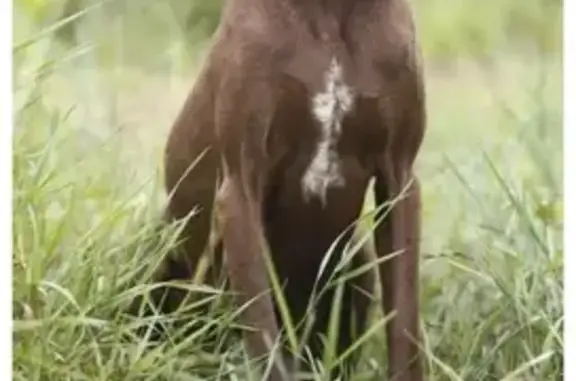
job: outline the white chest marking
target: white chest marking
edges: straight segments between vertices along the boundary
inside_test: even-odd
[[[316,94],[312,100],[312,114],[320,124],[321,130],[320,139],[317,145],[315,153],[302,179],[301,187],[306,201],[312,196],[318,197],[325,205],[327,189],[331,187],[344,185],[344,179],[340,170],[340,160],[336,147],[341,134],[343,117],[351,110],[354,101],[351,89],[344,83],[342,69],[336,59],[332,59],[330,66],[325,75],[325,87],[323,91]]]

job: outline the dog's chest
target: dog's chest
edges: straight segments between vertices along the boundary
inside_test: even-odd
[[[305,199],[319,198],[324,204],[329,189],[347,187],[346,178],[342,171],[342,163],[343,155],[352,156],[363,155],[364,142],[370,140],[366,137],[378,134],[378,115],[376,107],[364,107],[368,104],[377,102],[378,94],[378,81],[361,81],[362,77],[357,75],[357,68],[350,61],[335,54],[330,54],[321,48],[314,51],[303,51],[301,59],[295,58],[287,68],[286,74],[298,83],[297,90],[292,89],[283,99],[298,99],[297,111],[293,111],[291,117],[300,119],[301,123],[295,123],[289,129],[292,134],[293,149],[305,150],[308,162],[300,180],[301,191]],[[364,123],[365,120],[373,120],[369,123]],[[279,107],[284,108],[281,101]]]

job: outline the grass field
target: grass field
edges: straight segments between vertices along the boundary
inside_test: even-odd
[[[236,340],[223,345],[235,311],[221,311],[190,336],[174,330],[173,339],[153,348],[143,339],[120,340],[136,324],[146,325],[148,321],[125,322],[119,313],[133,295],[146,293],[150,286],[137,285],[165,254],[175,238],[173,227],[158,232],[154,229],[165,197],[161,188],[161,151],[171,122],[193,82],[196,60],[181,60],[181,44],[140,66],[97,53],[82,43],[66,49],[50,38],[33,38],[26,48],[15,42],[14,219],[13,226],[14,380],[31,381],[84,380],[178,380],[221,379],[235,367],[243,368],[241,344]],[[463,54],[457,57],[433,56],[434,39],[429,35],[424,40],[427,54],[428,130],[417,168],[423,188],[422,321],[428,380],[529,381],[560,380],[562,366],[563,268],[562,227],[562,161],[561,56],[555,52],[537,53],[529,49],[493,49],[479,60]],[[357,380],[376,380],[385,368],[382,333],[377,332],[364,347]],[[221,350],[217,356],[201,352],[207,329],[214,329]],[[22,22],[22,41],[38,31]]]

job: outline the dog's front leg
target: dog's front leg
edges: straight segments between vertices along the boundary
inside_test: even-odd
[[[235,295],[237,305],[243,310],[240,316],[241,323],[248,327],[244,332],[244,338],[250,357],[256,358],[270,354],[275,341],[278,337],[278,328],[275,318],[264,256],[265,248],[261,218],[261,201],[257,191],[251,188],[240,174],[227,174],[218,194],[218,208],[221,220],[226,264],[232,290]],[[268,380],[272,381],[283,380],[278,366],[273,366]]]
[[[393,255],[380,265],[380,274],[384,312],[387,314],[396,313],[387,326],[388,358],[388,368],[390,380],[405,381],[423,381],[422,365],[417,345],[419,338],[419,267],[420,211],[420,198],[419,185],[416,178],[411,178],[411,173],[397,163],[392,163],[389,158],[381,164],[382,169],[377,177],[375,192],[376,199],[379,205],[400,196],[382,223],[376,230],[376,244],[379,257]],[[407,194],[401,195],[404,190]]]

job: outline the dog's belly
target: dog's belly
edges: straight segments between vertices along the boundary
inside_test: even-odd
[[[362,166],[359,160],[354,157],[340,157],[340,163],[343,179],[342,186],[328,188],[325,202],[318,198],[307,198],[301,188],[301,180],[309,160],[304,155],[294,160],[292,165],[280,169],[275,179],[275,187],[271,190],[266,202],[264,219],[266,236],[272,255],[279,269],[286,274],[302,271],[306,268],[319,266],[325,254],[332,244],[358,217],[362,209],[365,194],[371,174],[370,170]]]

